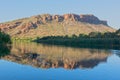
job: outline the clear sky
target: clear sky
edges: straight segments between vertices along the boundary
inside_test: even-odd
[[[45,13],[54,14],[63,14],[67,13],[84,14],[93,14],[99,18],[100,19],[107,20],[109,25],[117,29],[120,28],[120,0],[0,0],[0,22],[3,22],[16,19],[27,17],[31,16]]]

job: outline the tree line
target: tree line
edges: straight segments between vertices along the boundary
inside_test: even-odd
[[[92,47],[99,47],[114,48],[112,47],[119,48],[120,46],[120,29],[115,32],[107,32],[103,33],[97,32],[92,32],[87,35],[85,34],[80,34],[79,36],[75,35],[69,36],[65,35],[67,36],[49,36],[41,38],[38,37],[35,41],[35,42],[48,44],[63,45],[68,46],[83,47],[81,46],[85,47],[89,47],[87,46]]]

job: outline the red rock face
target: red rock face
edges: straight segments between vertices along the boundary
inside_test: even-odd
[[[21,24],[21,22],[16,22],[13,24],[0,24],[0,27],[1,31],[4,31],[15,28]]]
[[[52,19],[58,22],[62,22],[64,19],[64,17],[59,15],[54,15],[53,14]]]
[[[48,14],[43,15],[41,16],[42,18],[43,23],[45,23],[51,21],[52,21],[52,16]]]
[[[0,24],[0,28],[2,31],[6,31],[6,30],[14,28],[18,26],[17,24],[11,25],[13,24]]]
[[[98,18],[93,15],[80,15],[80,21],[83,22],[94,24],[100,24],[107,25],[107,21],[103,21],[98,19]]]
[[[76,21],[88,23],[93,24],[100,24],[107,25],[107,21],[100,20],[96,17],[93,15],[83,15],[69,14],[65,14],[64,16],[63,14],[64,20],[64,21],[67,20]]]
[[[37,25],[32,23],[33,22],[29,22],[26,24],[24,24],[20,26],[20,29],[22,33],[28,32],[30,29],[34,29],[38,26]]]
[[[80,16],[75,14],[66,14],[64,15],[63,15],[65,20],[78,21],[80,21]]]
[[[5,23],[1,23],[0,26],[0,30],[6,32],[12,29],[17,28],[14,30],[18,30],[17,33],[14,34],[26,33],[27,32],[31,29],[35,29],[37,27],[41,25],[43,25],[47,23],[52,23],[52,21],[56,21],[56,23],[59,22],[64,22],[73,21],[73,25],[75,21],[76,22],[82,22],[92,24],[98,25],[101,24],[107,26],[108,26],[107,23],[107,21],[100,20],[96,17],[93,15],[83,15],[71,14],[57,15],[44,14],[42,15],[33,16],[29,18],[20,19],[12,22]],[[12,31],[15,32],[17,31]]]

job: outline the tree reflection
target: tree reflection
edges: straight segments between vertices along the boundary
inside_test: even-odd
[[[1,44],[0,45],[0,58],[10,54],[10,50],[11,48],[9,45],[9,47],[5,45]]]

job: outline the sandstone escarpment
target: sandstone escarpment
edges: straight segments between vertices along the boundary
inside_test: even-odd
[[[108,25],[107,22],[107,21],[100,20],[96,17],[93,15],[80,15],[80,21],[83,22],[87,22],[93,24],[99,24]]]
[[[9,34],[13,37],[22,37],[20,36],[25,37],[33,37],[33,36],[35,37],[40,36],[38,37],[47,36],[56,36],[61,35],[59,36],[67,35],[71,35],[75,34],[78,35],[82,33],[83,34],[87,34],[91,32],[113,32],[116,30],[108,26],[107,21],[104,21],[97,18],[96,16],[92,15],[82,15],[72,14],[56,15],[44,14],[42,15],[32,16],[32,17],[20,19],[9,22],[4,23],[0,23],[0,30],[5,32]]]

